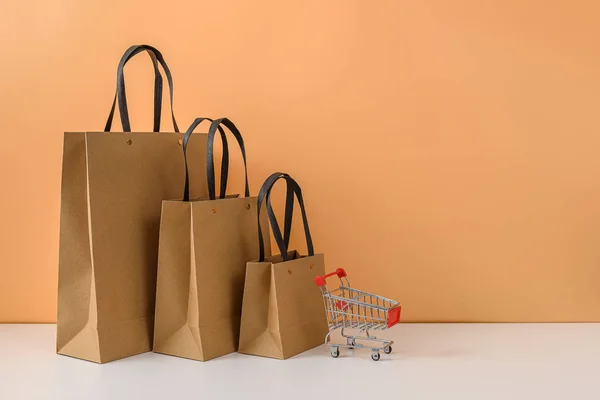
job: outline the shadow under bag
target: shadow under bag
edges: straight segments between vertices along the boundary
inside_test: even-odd
[[[171,73],[161,53],[151,46],[139,45],[127,49],[118,66],[116,95],[104,132],[81,132],[65,133],[62,172],[59,260],[57,335],[57,353],[101,363],[149,351],[152,343],[159,226],[162,199],[179,196],[184,182],[184,164],[181,156],[180,135],[172,110],[173,87]],[[154,108],[154,133],[132,133],[129,124],[123,70],[124,65],[139,52],[148,52],[154,65],[155,75]],[[193,191],[195,196],[206,196],[206,175],[204,169],[204,160],[206,149],[206,135],[200,135],[188,151],[198,164],[194,165],[192,177],[195,184]],[[171,112],[175,133],[160,133],[160,117],[162,97],[162,79],[157,64],[162,67],[168,80],[171,99]],[[124,132],[109,133],[117,101]]]
[[[289,175],[282,173],[274,173],[267,179],[260,190],[257,202],[257,211],[262,210],[262,203],[266,202],[267,211],[274,237],[281,254],[269,257],[264,252],[261,228],[264,224],[261,219],[258,229],[260,256],[258,260],[247,264],[242,313],[239,352],[247,354],[283,359],[288,358],[322,344],[324,336],[328,331],[322,296],[319,289],[314,283],[315,277],[325,275],[324,254],[315,254],[309,228],[301,190],[297,183]],[[295,194],[301,210],[308,251],[308,256],[301,256],[298,251],[288,251]],[[271,189],[280,178],[287,181],[287,193],[284,223],[284,234],[282,235],[271,205],[270,197]]]
[[[204,361],[237,351],[238,346],[243,289],[247,262],[259,257],[258,217],[256,197],[250,197],[248,182],[244,142],[240,133],[232,122],[225,118],[213,121],[209,129],[207,145],[206,165],[209,199],[190,200],[187,181],[183,201],[173,200],[163,201],[160,234],[154,345],[155,352]],[[246,172],[245,185],[245,197],[226,196],[227,170],[221,174],[220,197],[216,199],[213,154],[213,143],[216,130],[222,125],[232,132],[240,146]],[[183,140],[186,162],[189,157],[186,152],[193,131],[204,119],[199,117],[188,129]],[[224,158],[228,151],[224,142]],[[270,246],[266,246],[266,252],[270,254]],[[267,222],[263,213],[263,225]],[[267,241],[269,232],[265,231]]]

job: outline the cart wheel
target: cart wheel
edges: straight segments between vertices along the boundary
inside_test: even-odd
[[[355,346],[356,344],[355,340],[351,338],[347,338],[347,345],[350,346]]]
[[[371,357],[374,361],[378,361],[380,358],[380,354],[378,353],[372,353]]]
[[[339,357],[340,353],[339,348],[337,347],[332,347],[331,352],[332,357],[336,358]]]
[[[384,352],[387,354],[390,354],[392,351],[392,346],[387,346],[389,347],[384,348]]]

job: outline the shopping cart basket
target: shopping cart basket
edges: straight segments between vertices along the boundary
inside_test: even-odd
[[[378,338],[370,335],[369,330],[384,330],[393,326],[398,323],[400,319],[401,307],[398,302],[390,299],[367,292],[351,288],[346,272],[341,267],[335,271],[323,276],[317,276],[314,281],[320,287],[324,302],[329,327],[329,331],[325,338],[325,344],[331,347],[331,354],[335,359],[340,355],[339,348],[368,348],[372,350],[371,358],[377,362],[380,358],[380,350],[387,354],[391,354],[393,341]],[[340,280],[340,286],[336,289],[330,291],[326,284],[326,279],[336,274]],[[336,329],[341,329],[341,335],[347,340],[346,344],[331,343],[331,335]],[[379,346],[373,347],[356,341],[379,342]]]

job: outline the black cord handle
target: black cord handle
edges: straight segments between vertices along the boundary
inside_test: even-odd
[[[243,138],[236,126],[227,118],[221,118],[215,120],[212,122],[208,132],[207,143],[206,164],[207,178],[209,197],[212,201],[216,199],[215,190],[214,156],[213,152],[214,148],[214,136],[217,129],[223,125],[234,135],[241,150],[244,164],[245,176],[245,198],[250,196],[247,167],[247,160]],[[223,174],[221,177],[221,189],[220,198],[225,198],[225,191],[227,183],[227,176],[223,177]]]
[[[268,177],[261,187],[257,200],[258,214],[259,252],[259,260],[264,262],[264,240],[262,234],[262,229],[260,223],[260,213],[263,201],[266,199],[266,206],[268,215],[275,240],[279,248],[282,257],[285,261],[289,260],[288,252],[293,212],[294,194],[298,200],[301,210],[309,257],[314,255],[314,248],[309,228],[301,189],[295,180],[285,173],[277,172]],[[270,196],[272,188],[279,179],[285,179],[287,184],[286,203],[284,218],[284,232],[283,237],[271,205]]]
[[[190,191],[189,186],[189,173],[187,159],[187,145],[194,130],[199,124],[206,120],[212,122],[214,121],[210,118],[206,118],[202,117],[200,118],[196,118],[187,130],[182,140],[183,153],[184,157],[185,169],[186,174],[184,190],[183,201],[190,201],[189,194]],[[226,190],[226,185],[228,174],[229,161],[228,142],[224,131],[220,125],[218,127],[223,145],[223,151],[221,169],[221,187],[220,185],[221,196],[224,197]]]
[[[286,239],[285,235],[282,239],[280,229],[276,219],[275,214],[272,208],[270,198],[271,193],[270,190],[266,197],[267,211],[275,239],[284,260],[289,260],[288,250],[289,248],[289,235],[291,231],[292,217],[292,212],[287,212],[288,200],[291,202],[291,209],[293,209],[293,195],[288,194],[286,201],[286,213],[284,217],[284,236],[286,228],[290,231]],[[299,204],[301,212],[309,257],[314,255],[314,247],[308,223],[304,202],[301,189],[295,180],[288,176],[286,180],[288,184],[292,189],[295,194]]]
[[[162,103],[162,78],[158,70],[157,62],[161,65],[167,78],[169,86],[171,115],[175,132],[180,132],[176,122],[173,110],[173,82],[171,73],[161,53],[154,47],[147,45],[134,45],[127,50],[122,57],[118,66],[117,73],[117,88],[111,109],[104,131],[109,132],[111,128],[117,101],[119,105],[119,110],[122,126],[124,132],[131,132],[126,96],[125,87],[124,74],[123,70],[126,63],[137,54],[144,51],[148,52],[153,62],[155,73],[154,114],[154,132],[160,131],[160,119]]]
[[[173,125],[175,132],[180,132],[176,122],[173,109],[173,79],[169,68],[161,53],[154,47],[147,45],[140,45],[131,47],[137,47],[126,60],[122,59],[119,65],[117,73],[117,86],[119,110],[124,132],[131,132],[125,90],[124,72],[123,71],[125,63],[136,54],[143,51],[153,52],[157,60],[164,70],[169,86],[170,102],[170,106]]]
[[[153,132],[159,132],[160,128],[162,101],[163,79],[158,68],[158,63],[155,54],[149,50],[148,53],[153,63],[155,76],[154,105],[154,117]],[[106,132],[110,132],[117,102],[118,92],[116,88],[111,109],[104,130]],[[122,58],[126,58],[125,63],[134,56],[140,52],[145,51],[145,49],[138,48],[138,46],[131,46],[124,54]]]

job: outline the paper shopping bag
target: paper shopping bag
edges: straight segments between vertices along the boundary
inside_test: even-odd
[[[301,190],[297,183],[287,174],[275,173],[267,179],[260,190],[257,202],[257,211],[260,215],[262,203],[266,201],[266,208],[275,240],[282,254],[266,257],[263,248],[266,242],[262,240],[261,228],[264,224],[261,218],[258,232],[260,251],[259,260],[247,263],[242,312],[239,352],[247,354],[283,359],[288,358],[322,344],[328,329],[321,294],[313,279],[325,273],[324,254],[315,254],[308,224]],[[292,221],[294,193],[301,210],[308,250],[308,256],[301,256],[298,251],[288,251],[290,230]],[[288,191],[284,221],[284,234],[282,235],[270,203],[270,191],[278,179],[286,179]]]
[[[204,361],[234,352],[238,349],[241,309],[246,263],[259,257],[258,220],[256,197],[250,197],[247,173],[245,148],[241,134],[229,119],[219,119],[212,122],[208,133],[206,165],[209,199],[190,201],[186,179],[185,195],[183,201],[171,200],[163,202],[160,230],[154,345],[155,352]],[[215,193],[215,177],[213,161],[213,143],[215,132],[222,125],[232,132],[240,146],[246,172],[245,187],[245,197],[226,197],[227,174],[222,172],[219,199]],[[205,119],[200,117],[190,127],[183,138],[184,154],[187,161],[191,156],[186,153],[193,129]],[[270,246],[266,245],[264,251],[270,255]],[[228,148],[224,143],[224,159]],[[263,212],[263,224],[267,222]]]
[[[179,133],[159,133],[162,92],[162,79],[158,67],[160,63],[168,80],[171,98],[171,114],[176,132],[178,128],[172,110],[172,76],[162,54],[153,47],[142,45],[132,47],[125,52],[118,66],[117,91],[104,132],[65,133],[62,173],[57,332],[57,353],[100,363],[106,362],[151,350],[154,311],[160,213],[162,199],[181,196],[184,181],[181,138]],[[154,133],[132,133],[129,124],[123,73],[125,62],[144,50],[149,53],[155,68],[155,98]],[[204,169],[204,160],[206,149],[206,135],[199,135],[187,152],[194,161],[191,170],[194,196],[206,196],[206,175]],[[117,101],[124,132],[109,133]]]

